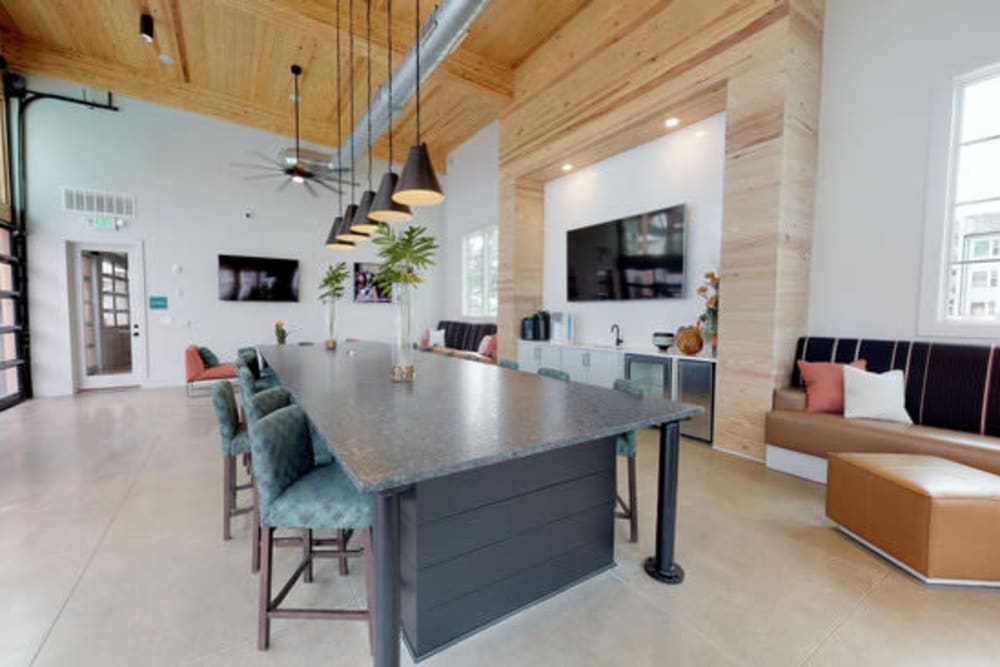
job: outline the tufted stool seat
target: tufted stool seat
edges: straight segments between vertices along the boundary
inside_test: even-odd
[[[252,484],[237,485],[236,480],[237,471],[236,460],[238,456],[248,457],[251,450],[251,442],[246,424],[240,422],[233,386],[228,381],[219,381],[212,387],[212,399],[218,421],[224,465],[223,478],[223,540],[231,540],[231,518],[252,511],[253,507],[239,507],[237,501],[237,491],[252,489]]]
[[[616,455],[628,458],[628,473],[629,503],[625,503],[620,494],[615,497],[622,510],[615,515],[619,518],[628,520],[630,525],[630,542],[638,542],[637,489],[636,454],[637,450],[637,434],[634,430],[627,433],[619,435],[616,440]],[[614,383],[614,389],[640,399],[644,397],[644,392],[641,386],[632,381],[624,379],[616,379]]]

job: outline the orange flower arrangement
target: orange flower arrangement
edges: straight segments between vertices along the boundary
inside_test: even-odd
[[[705,300],[705,311],[700,315],[698,324],[705,337],[714,339],[718,331],[718,319],[719,301],[718,297],[720,278],[715,272],[708,272],[704,274],[704,283],[697,290],[697,294]]]
[[[280,345],[282,345],[286,343],[289,332],[285,329],[283,321],[279,320],[275,324],[274,330],[277,343]]]

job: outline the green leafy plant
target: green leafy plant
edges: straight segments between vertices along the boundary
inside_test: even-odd
[[[385,292],[390,291],[393,285],[401,284],[416,285],[423,281],[421,273],[435,264],[434,255],[439,246],[434,238],[424,226],[410,226],[398,232],[388,224],[381,224],[372,240],[377,249],[378,256],[382,261],[382,267],[374,280],[379,289]]]
[[[346,289],[344,284],[350,274],[347,263],[342,261],[335,265],[330,265],[327,270],[319,286],[320,290],[320,300],[336,300],[342,297],[345,293]]]

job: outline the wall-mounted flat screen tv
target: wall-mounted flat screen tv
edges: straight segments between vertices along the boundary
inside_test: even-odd
[[[252,301],[297,302],[299,298],[299,262],[295,260],[229,255],[219,255],[218,264],[219,299],[225,301]]]
[[[628,300],[682,298],[684,291],[685,265],[685,205],[679,205],[571,230],[567,233],[567,295],[569,301]]]
[[[354,302],[359,303],[390,303],[392,299],[391,291],[382,290],[375,284],[375,278],[381,269],[382,265],[377,263],[354,263],[355,286],[354,291]]]

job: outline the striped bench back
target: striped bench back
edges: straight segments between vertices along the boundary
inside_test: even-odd
[[[906,384],[906,409],[915,423],[973,433],[1000,436],[1000,354],[995,354],[995,346],[971,345],[929,342],[815,337],[807,337],[798,339],[795,359],[844,363],[865,358],[869,372],[882,372],[895,369],[904,371]],[[791,377],[792,386],[803,388],[804,384],[796,364]]]

